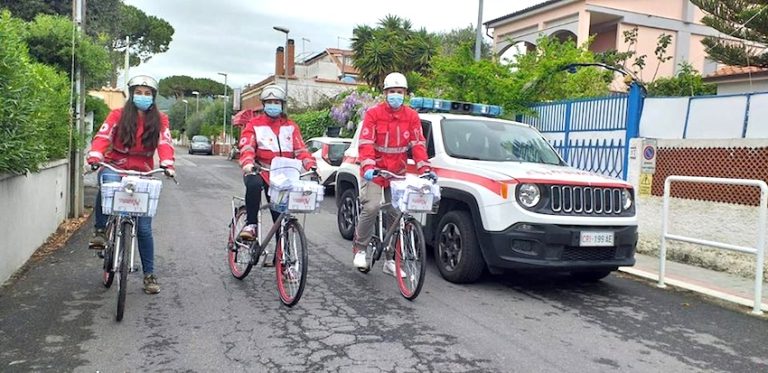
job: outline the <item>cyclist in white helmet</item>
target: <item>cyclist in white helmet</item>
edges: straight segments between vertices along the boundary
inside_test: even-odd
[[[175,176],[174,163],[174,151],[168,117],[157,109],[154,101],[158,92],[158,83],[154,78],[144,75],[138,75],[129,80],[128,85],[130,95],[123,108],[113,110],[108,116],[98,132],[93,138],[87,161],[94,169],[98,168],[97,162],[109,163],[121,169],[140,171],[151,171],[154,167],[154,156],[156,151],[160,161],[160,167],[165,169],[166,176]],[[154,273],[154,244],[151,225],[152,217],[139,217],[137,229],[138,247],[144,274],[144,291],[149,294],[157,294],[160,288]],[[106,241],[105,232],[107,218],[102,212],[100,190],[97,194],[94,209],[95,219],[95,232],[88,246],[93,249],[103,249]],[[99,175],[99,180],[110,181],[120,180],[119,176],[111,170],[102,170]]]
[[[302,160],[303,167],[308,170],[316,168],[316,161],[307,149],[297,124],[290,120],[284,112],[286,103],[286,93],[279,85],[270,85],[265,87],[260,96],[261,101],[264,107],[264,114],[255,117],[248,122],[241,133],[239,142],[240,154],[240,164],[244,173],[244,181],[246,188],[245,198],[247,215],[246,227],[241,231],[240,238],[247,240],[252,240],[256,237],[257,221],[262,192],[269,183],[269,172],[253,173],[256,165],[269,168],[273,157],[279,157],[295,158]],[[277,219],[278,214],[272,210],[273,221]]]

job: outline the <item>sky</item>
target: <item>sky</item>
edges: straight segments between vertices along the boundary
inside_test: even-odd
[[[273,25],[289,29],[289,37],[295,39],[296,55],[321,53],[325,48],[350,48],[353,29],[358,25],[374,26],[389,13],[410,20],[414,29],[424,28],[431,32],[448,31],[477,24],[479,0],[391,0],[379,1],[325,0],[283,0],[275,1],[253,0],[123,0],[126,4],[135,6],[148,14],[164,19],[174,27],[175,31],[167,52],[153,56],[149,61],[130,69],[129,75],[146,74],[160,79],[174,75],[186,75],[196,78],[208,78],[224,83],[224,76],[217,73],[226,73],[228,86],[235,88],[259,82],[274,72],[276,47],[285,45],[285,34],[274,30]],[[544,0],[483,0],[483,23],[542,2]]]

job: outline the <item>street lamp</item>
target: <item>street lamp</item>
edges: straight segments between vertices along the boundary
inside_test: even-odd
[[[284,72],[285,84],[286,102],[287,104],[288,90],[288,79],[287,74],[288,66],[288,58],[284,58]],[[283,27],[277,26],[273,26],[273,29],[277,31],[285,33],[286,39],[285,47],[287,51],[289,34],[289,29]],[[284,106],[283,111],[286,111],[286,108]]]
[[[196,113],[198,113],[199,109],[199,97],[200,93],[198,91],[194,91],[191,93],[197,97],[196,102]]]
[[[184,99],[182,101],[185,105],[185,110],[184,125],[186,126],[187,117],[188,109],[188,104],[189,104],[188,100]]]
[[[223,143],[226,142],[226,128],[227,106],[227,102],[228,104],[227,95],[227,79],[228,75],[229,74],[220,72],[217,74],[224,76],[224,97],[223,95],[224,103],[223,128],[223,134],[221,151],[222,153],[224,152],[223,147]]]

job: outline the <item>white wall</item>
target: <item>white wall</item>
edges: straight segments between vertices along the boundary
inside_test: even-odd
[[[54,233],[67,216],[68,184],[68,164],[65,159],[47,164],[39,173],[30,173],[25,176],[0,175],[0,283],[4,282],[29,259],[33,252],[44,243],[48,236]]]
[[[723,82],[717,84],[717,95],[741,94],[747,92],[764,92],[768,91],[768,80],[753,80],[751,84],[747,81],[741,82]]]
[[[649,98],[645,101],[640,123],[640,137],[663,139],[726,139],[741,138],[745,134],[745,138],[768,138],[768,93],[750,94],[744,94],[725,96],[682,97],[676,98]],[[745,132],[745,119],[747,119],[747,127]]]

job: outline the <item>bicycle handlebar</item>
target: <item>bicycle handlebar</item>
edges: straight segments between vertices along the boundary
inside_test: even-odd
[[[166,171],[162,168],[157,168],[146,172],[140,171],[130,170],[126,170],[118,168],[110,164],[103,162],[98,162],[93,164],[112,170],[122,176],[129,176],[150,177],[156,174],[163,173]],[[168,176],[177,184],[179,183],[175,178],[175,176]],[[86,171],[85,174],[89,174],[97,170],[93,170]]]
[[[402,180],[406,179],[406,175],[399,175],[386,170],[378,169],[374,169],[374,176],[379,176],[391,179],[395,179]],[[430,179],[434,184],[435,180],[428,174],[423,174],[418,176],[421,178]]]
[[[308,171],[303,173],[300,173],[299,178],[303,177],[313,175],[313,174],[319,177],[319,174],[318,174],[316,169],[312,169]],[[258,166],[260,172],[261,171],[270,172],[270,169],[262,166]],[[255,167],[254,169],[251,173],[251,174],[255,174],[257,173]]]

